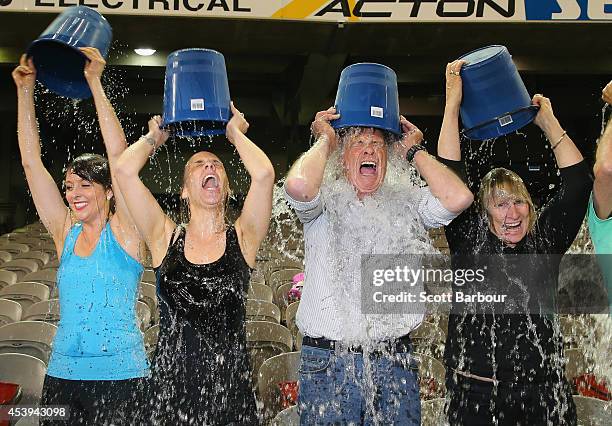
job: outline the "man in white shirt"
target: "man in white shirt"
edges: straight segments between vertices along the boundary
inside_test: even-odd
[[[305,282],[296,320],[304,339],[301,353],[299,405],[301,424],[420,424],[420,404],[415,362],[411,357],[408,333],[421,323],[424,314],[418,307],[404,315],[363,315],[359,301],[361,288],[361,254],[415,254],[433,251],[425,230],[447,224],[472,203],[474,197],[458,176],[427,153],[420,143],[423,136],[420,130],[401,116],[402,139],[380,129],[355,127],[336,132],[329,123],[339,117],[334,108],[317,113],[311,128],[317,142],[292,166],[285,183],[286,198],[304,225],[305,250]],[[405,180],[401,169],[407,162],[413,164],[428,186],[420,187]]]

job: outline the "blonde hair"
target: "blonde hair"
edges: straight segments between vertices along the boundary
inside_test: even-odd
[[[523,181],[518,174],[510,170],[503,168],[495,168],[487,173],[481,182],[480,188],[478,196],[481,212],[486,215],[490,223],[492,223],[492,219],[487,208],[491,200],[494,200],[499,192],[505,192],[512,195],[516,198],[519,198],[527,203],[529,207],[529,217],[528,234],[534,229],[537,217],[534,205],[531,197]]]

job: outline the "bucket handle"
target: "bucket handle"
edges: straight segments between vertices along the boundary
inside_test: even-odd
[[[482,123],[468,129],[463,129],[461,133],[464,135],[467,133],[497,122],[502,118],[506,116],[512,115],[523,111],[528,110],[538,111],[540,107],[536,105],[528,105],[530,106],[520,108],[514,111],[505,113],[498,116],[494,118]]]

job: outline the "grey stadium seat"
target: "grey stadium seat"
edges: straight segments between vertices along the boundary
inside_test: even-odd
[[[38,264],[36,261],[29,259],[19,259],[15,260],[12,260],[3,264],[2,269],[15,272],[19,281],[23,277],[29,273],[37,271],[39,268]]]
[[[54,324],[58,324],[60,317],[60,306],[59,299],[53,299],[49,300],[43,301],[34,304],[29,307],[22,317],[23,321],[42,321]]]
[[[0,354],[0,381],[19,384],[21,386],[22,394],[20,401],[20,405],[37,405],[40,401],[44,379],[46,372],[46,364],[37,358],[29,355],[17,353]]]
[[[52,343],[57,330],[55,325],[43,322],[35,321],[20,321],[0,327],[0,353],[18,353],[30,355],[35,357],[47,364],[50,356]]]
[[[2,326],[11,323],[20,321],[22,316],[22,308],[20,304],[14,301],[6,299],[0,299],[0,326]]]
[[[49,288],[45,285],[40,283],[26,282],[22,282],[7,286],[1,289],[0,290],[0,298],[3,298],[13,300],[21,304],[24,311],[33,304],[41,301],[49,299]]]

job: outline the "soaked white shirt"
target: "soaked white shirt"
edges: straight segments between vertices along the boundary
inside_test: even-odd
[[[296,317],[296,323],[302,334],[312,337],[343,341],[354,341],[360,331],[355,331],[351,325],[351,318],[356,319],[362,316],[360,303],[345,303],[333,292],[338,290],[331,284],[335,278],[332,268],[337,264],[336,256],[345,256],[335,249],[333,240],[333,225],[330,220],[330,216],[326,210],[321,192],[311,201],[301,202],[294,199],[287,193],[285,187],[285,198],[295,211],[304,228],[305,252],[305,280],[300,303]],[[406,203],[411,203],[420,224],[418,228],[406,229],[402,232],[421,232],[426,235],[425,230],[445,226],[458,215],[447,210],[431,192],[428,187],[411,188],[411,200],[408,196]],[[392,321],[375,321],[368,325],[367,335],[369,340],[380,341],[401,337],[420,325],[423,319],[422,308],[415,307],[414,314],[395,316]],[[406,238],[423,239],[424,235],[413,235]],[[347,215],[356,214],[347,210]],[[352,253],[357,257],[363,253]],[[359,268],[356,260],[354,268]],[[359,280],[357,272],[354,280]],[[357,281],[356,288],[361,284]]]

